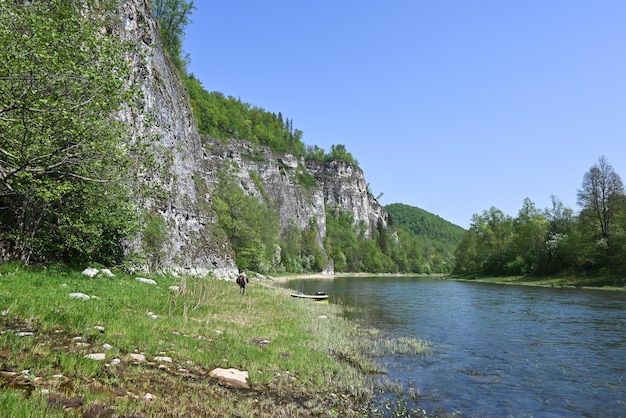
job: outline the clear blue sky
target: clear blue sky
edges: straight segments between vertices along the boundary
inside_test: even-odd
[[[303,142],[329,150],[332,144],[344,144],[359,162],[375,196],[383,193],[381,204],[398,202],[419,207],[465,228],[469,227],[472,215],[494,206],[515,217],[527,196],[541,209],[550,206],[550,195],[555,195],[577,212],[576,195],[584,174],[603,154],[626,182],[626,0],[553,0],[493,1],[437,0],[321,0],[315,1],[197,0],[191,24],[187,27],[184,49],[191,59],[189,68],[209,91],[217,91],[292,119],[296,128],[304,131]]]

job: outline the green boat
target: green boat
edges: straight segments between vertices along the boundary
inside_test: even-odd
[[[291,296],[294,297],[299,298],[310,299],[319,301],[324,300],[329,298],[329,295],[323,292],[317,292],[314,294],[306,294],[299,292],[295,293],[291,293]]]

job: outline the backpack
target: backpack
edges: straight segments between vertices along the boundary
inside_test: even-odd
[[[244,286],[245,284],[245,279],[243,275],[239,275],[236,280],[236,283],[241,286]]]

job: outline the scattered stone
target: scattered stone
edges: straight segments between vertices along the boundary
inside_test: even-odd
[[[90,296],[83,293],[77,292],[75,293],[70,293],[69,296],[71,298],[87,300],[90,299]]]
[[[171,357],[163,356],[156,356],[158,357],[154,357],[154,361],[159,362],[166,362],[170,363],[173,361]]]
[[[95,295],[91,295],[90,298],[93,299],[101,299],[99,297]]]
[[[86,268],[86,269],[82,271],[82,274],[87,276],[90,277],[94,277],[98,274],[99,270],[95,268]]]
[[[50,390],[48,389],[41,389],[40,392],[41,395],[48,395],[50,392]]]
[[[30,331],[22,331],[20,332],[16,332],[16,336],[21,337],[29,336],[33,336],[34,334],[34,332]]]
[[[102,333],[104,333],[105,329],[105,327],[103,326],[97,325],[99,326],[94,326],[93,328],[100,331]]]
[[[104,361],[106,357],[106,354],[104,353],[91,353],[93,354],[89,354],[85,355],[85,357],[93,360],[100,361]]]
[[[154,280],[141,277],[137,277],[135,280],[139,282],[152,285],[156,285],[157,284]]]
[[[209,374],[210,377],[217,380],[223,384],[231,387],[245,389],[249,389],[250,387],[247,381],[249,375],[247,371],[241,371],[237,369],[231,368],[229,369],[217,368],[212,370]]]
[[[321,315],[317,317],[320,319],[327,319],[329,318],[325,315]]]
[[[102,348],[106,350],[110,350],[114,347],[113,346],[107,343],[106,343],[102,345]]]
[[[263,340],[262,340],[258,343],[261,345],[265,345],[270,343],[270,340],[265,339]]]
[[[144,396],[144,399],[148,401],[154,401],[156,398],[156,396],[150,393],[146,393]]]
[[[157,315],[152,312],[148,312],[147,315],[148,316],[153,319],[157,319],[158,317]]]
[[[144,354],[134,353],[132,353],[129,355],[131,360],[137,362],[145,362],[146,359]]]
[[[121,360],[118,358],[114,358],[111,360],[111,364],[113,365],[117,365],[121,363]]]
[[[178,292],[180,291],[180,287],[178,286],[169,286],[169,290],[173,292]]]
[[[73,337],[72,340],[73,341],[82,341],[83,337],[81,336],[75,336],[77,337]]]
[[[60,379],[64,378],[64,375],[60,374],[56,374],[52,376],[52,377],[56,379]]]
[[[102,273],[109,277],[113,277],[115,276],[111,271],[111,270],[105,268],[101,270]]]
[[[84,342],[78,342],[77,341],[76,346],[80,347],[84,347],[84,348],[92,346],[91,345],[91,344]]]

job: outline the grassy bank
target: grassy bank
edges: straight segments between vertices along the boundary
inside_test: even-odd
[[[155,281],[157,285],[138,282],[135,277],[115,272],[115,277],[99,276],[92,278],[64,268],[28,269],[16,264],[0,265],[0,408],[6,416],[48,417],[53,416],[246,416],[268,417],[273,416],[363,416],[373,390],[366,376],[379,370],[363,353],[364,331],[343,319],[339,307],[291,298],[288,291],[268,281],[252,280],[245,295],[240,295],[234,282],[204,279],[198,280],[160,276],[143,276]],[[248,370],[250,389],[233,389],[209,378],[209,372],[216,367]],[[70,293],[86,294],[90,299],[70,298]],[[104,360],[94,360],[86,356],[103,353]]]

